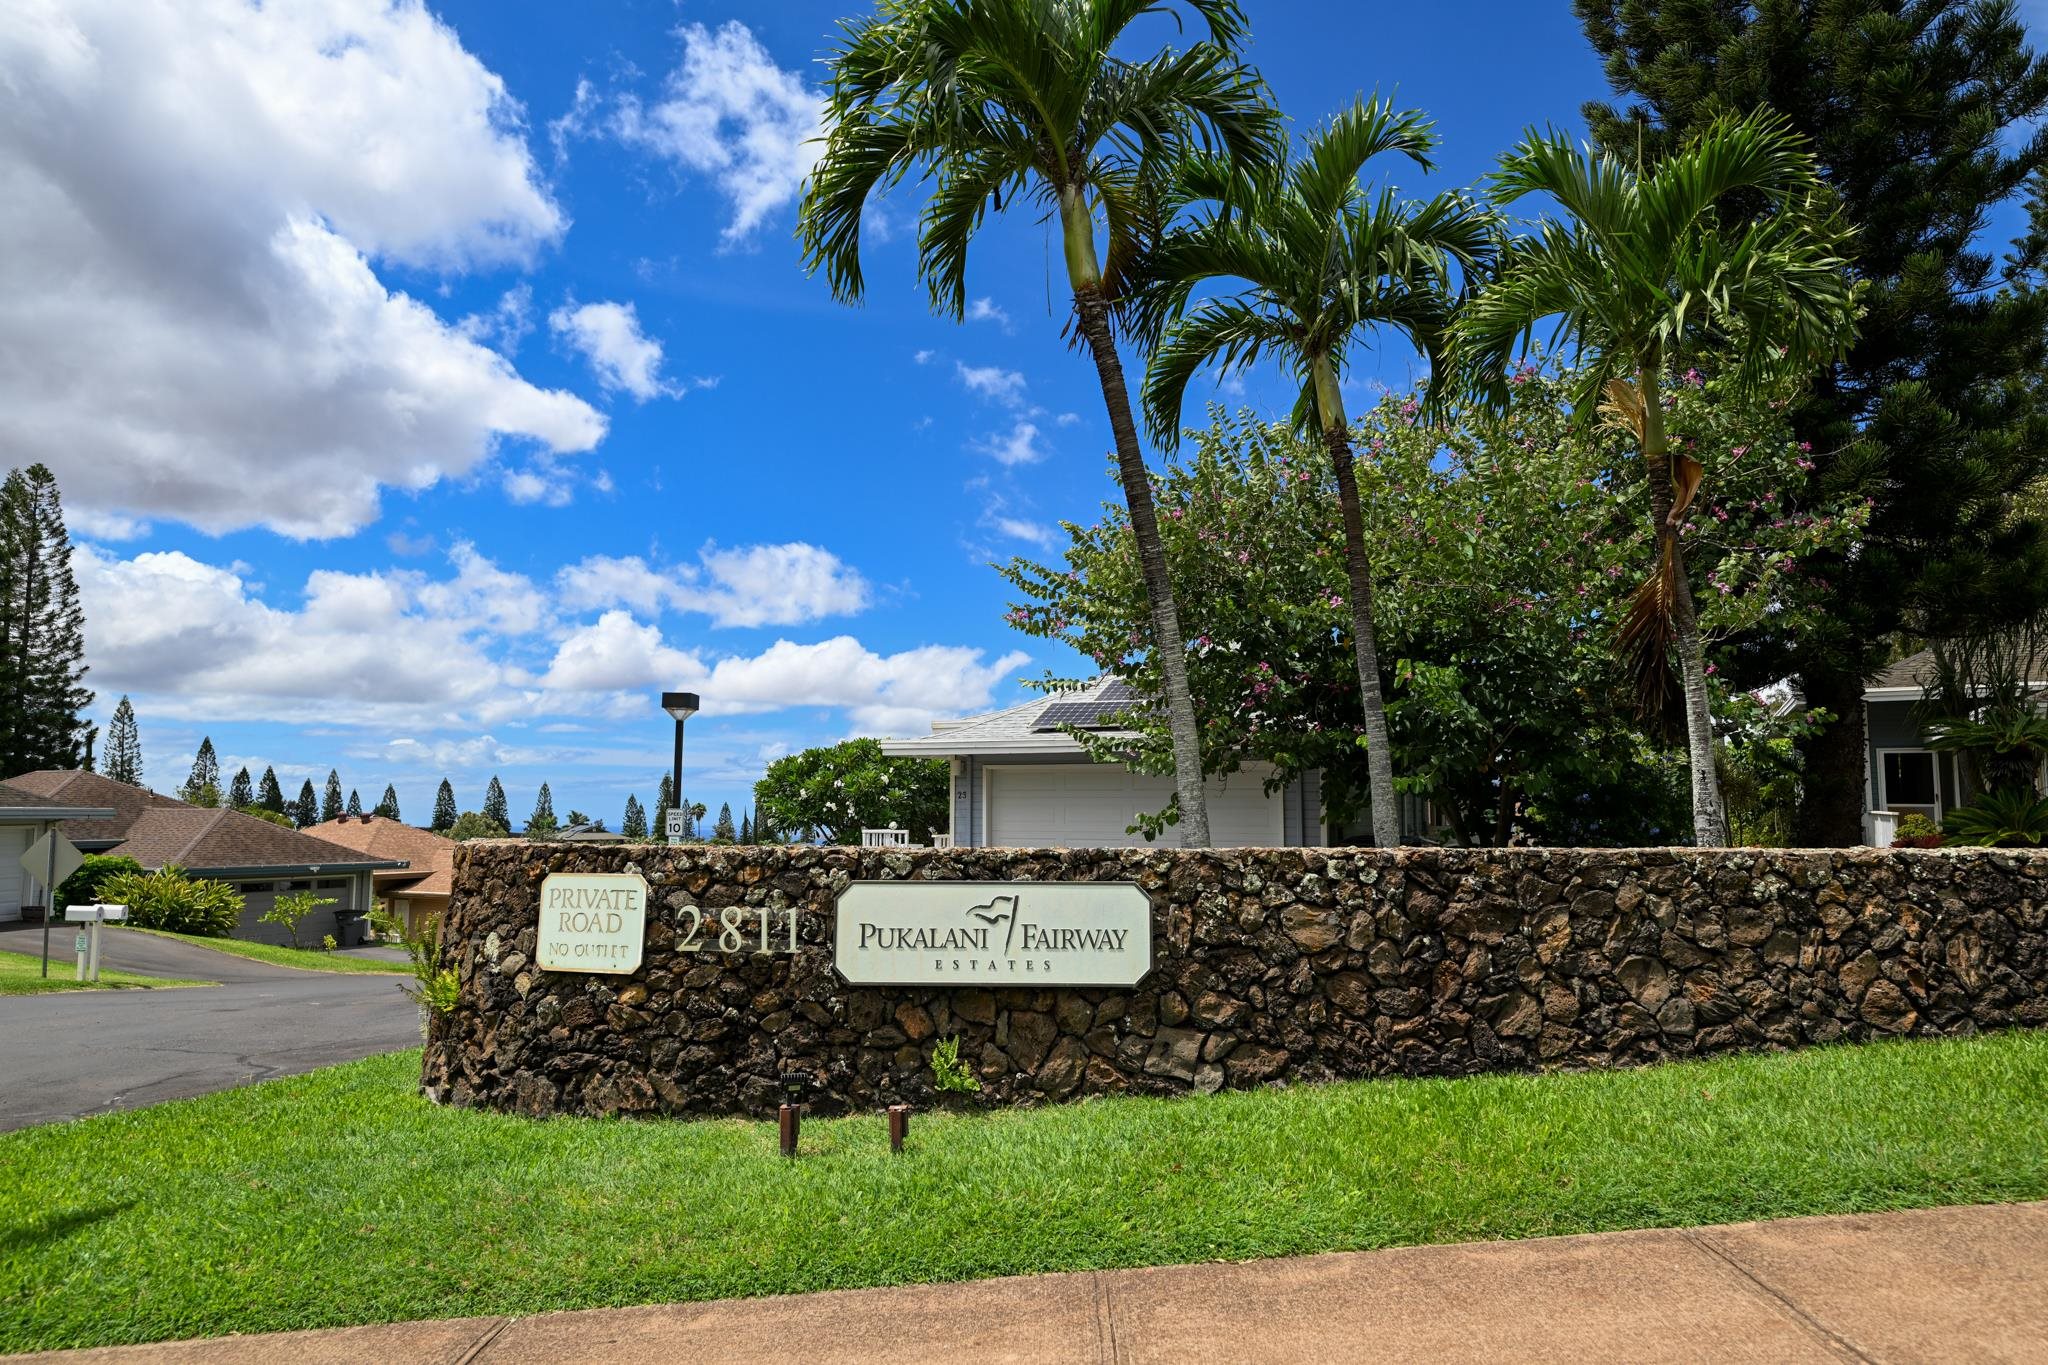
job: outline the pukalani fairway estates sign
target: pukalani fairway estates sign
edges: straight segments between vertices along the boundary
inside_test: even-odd
[[[835,966],[849,985],[1132,987],[1144,977],[1152,965],[1152,910],[1147,893],[1131,882],[947,882],[855,881],[838,896],[835,918]]]
[[[553,873],[542,881],[536,961],[545,970],[629,975],[639,969],[643,955],[648,886],[637,873]]]

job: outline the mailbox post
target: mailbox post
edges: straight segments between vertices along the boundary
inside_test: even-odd
[[[65,921],[88,926],[79,932],[77,975],[79,981],[97,982],[99,978],[101,927],[103,922],[126,920],[129,908],[124,905],[95,903],[66,907]]]

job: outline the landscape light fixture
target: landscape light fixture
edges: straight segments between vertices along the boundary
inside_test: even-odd
[[[666,692],[662,694],[661,708],[675,720],[674,747],[671,790],[672,808],[685,812],[683,823],[687,824],[687,810],[682,793],[682,771],[684,748],[684,726],[687,719],[701,708],[699,695],[692,692]]]

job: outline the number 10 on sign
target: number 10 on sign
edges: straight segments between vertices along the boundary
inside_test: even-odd
[[[793,954],[798,950],[797,910],[791,909],[725,907],[714,917],[691,905],[678,911],[678,952]]]

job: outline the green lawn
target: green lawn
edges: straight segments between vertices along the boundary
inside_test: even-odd
[[[2048,1196],[2048,1033],[1833,1048],[1618,1072],[1355,1083],[1170,1101],[1120,1100],[985,1115],[916,1117],[908,1153],[892,1158],[880,1115],[805,1125],[803,1159],[781,1160],[772,1122],[531,1121],[434,1107],[414,1095],[419,1054],[405,1052],[187,1102],[0,1135],[0,1352],[425,1317],[505,1313],[1081,1269]]]
[[[98,983],[75,981],[76,957],[67,938],[59,953],[54,934],[49,979],[43,979],[40,953],[30,956],[8,950],[0,950],[0,996],[16,996],[102,989],[184,987],[216,984],[202,980],[170,979],[141,976],[102,969]]]
[[[197,936],[150,929],[123,926],[106,932],[150,934],[232,955],[282,966],[307,970],[348,973],[410,974],[411,968],[406,964],[358,958],[316,949],[299,949],[240,940]]]

